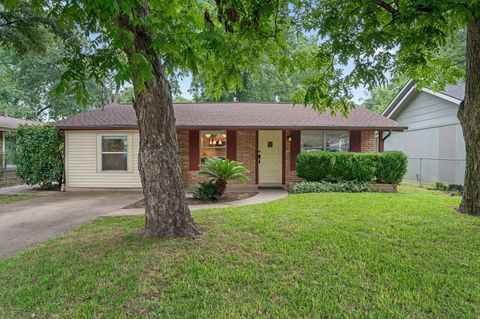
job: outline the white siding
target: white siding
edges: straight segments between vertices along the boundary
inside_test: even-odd
[[[69,188],[141,188],[141,183],[138,168],[138,159],[139,137],[138,131],[95,131],[86,130],[82,131],[65,131],[66,157],[66,186]],[[125,172],[102,172],[100,168],[100,148],[98,142],[100,135],[124,135],[129,137],[128,150],[128,164],[129,170]]]
[[[390,118],[408,126],[408,131],[393,133],[385,142],[385,150],[401,150],[409,156],[409,164],[406,178],[415,180],[420,172],[420,160],[415,158],[458,159],[465,159],[465,146],[461,128],[457,116],[458,105],[425,92],[419,92]],[[465,165],[465,161],[451,161],[422,159],[422,181],[427,182],[445,181],[450,183],[463,184]]]

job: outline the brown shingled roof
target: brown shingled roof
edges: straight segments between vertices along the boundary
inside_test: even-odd
[[[26,124],[31,125],[36,124],[40,124],[39,122],[15,118],[10,117],[0,116],[0,129],[14,129],[18,128],[19,125],[24,125]]]
[[[350,129],[382,129],[403,130],[407,128],[395,121],[383,117],[362,107],[352,109],[347,119],[341,115],[331,116],[329,112],[319,114],[312,110],[301,105],[256,103],[196,103],[174,104],[177,128],[288,128],[292,129],[325,128]],[[98,109],[77,115],[57,122],[58,127],[62,129],[98,129],[137,128],[136,116],[132,106],[124,104],[110,104],[102,109]]]

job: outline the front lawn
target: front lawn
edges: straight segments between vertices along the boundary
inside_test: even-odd
[[[273,318],[368,317],[375,318],[452,318],[480,316],[480,218],[458,214],[454,209],[459,203],[459,198],[413,188],[402,188],[399,194],[334,194],[292,195],[285,199],[265,204],[235,208],[195,211],[194,216],[204,235],[193,240],[142,240],[137,236],[143,225],[143,217],[118,217],[102,218],[19,255],[0,261],[0,318],[35,317],[91,317],[212,318],[266,317]]]
[[[1,194],[0,197],[0,205],[14,202],[19,201],[30,199],[36,197],[33,195],[5,195]]]

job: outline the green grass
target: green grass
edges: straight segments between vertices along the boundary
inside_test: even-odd
[[[36,197],[33,195],[0,195],[0,205],[25,200],[30,199]]]
[[[247,207],[197,211],[194,216],[204,235],[192,240],[143,240],[138,237],[144,223],[142,217],[119,217],[101,218],[35,248],[0,262],[0,318],[42,317],[105,317],[112,318],[135,317],[158,318],[302,318],[338,317],[403,318],[455,318],[480,316],[480,218],[458,214],[454,209],[459,203],[459,198],[446,196],[442,193],[403,187],[398,194],[316,194],[292,195],[280,201]]]

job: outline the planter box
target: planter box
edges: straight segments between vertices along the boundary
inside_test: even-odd
[[[389,193],[393,193],[397,192],[397,184],[384,184],[379,183],[375,184],[372,184],[373,188],[377,191],[380,192]]]

